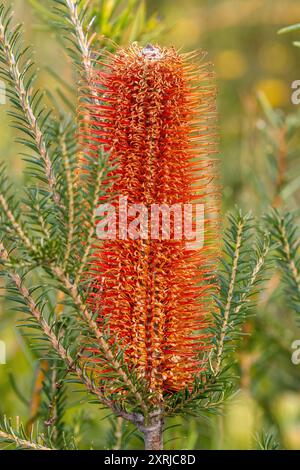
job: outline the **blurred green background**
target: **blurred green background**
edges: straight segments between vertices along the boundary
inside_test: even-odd
[[[145,2],[148,15],[157,14],[161,26],[154,26],[159,34],[158,42],[167,45],[174,45],[186,51],[201,48],[206,49],[215,65],[219,92],[218,101],[221,140],[220,153],[224,212],[238,205],[259,215],[271,205],[298,209],[300,200],[299,141],[300,114],[296,106],[291,104],[291,83],[300,77],[300,50],[291,43],[298,38],[297,32],[287,35],[277,35],[279,28],[300,21],[300,0],[149,0]],[[236,372],[241,376],[236,387],[240,390],[233,399],[224,405],[222,416],[191,420],[171,419],[169,425],[180,424],[166,431],[166,449],[179,448],[198,449],[202,448],[245,449],[258,447],[257,441],[263,432],[271,432],[284,449],[300,449],[300,365],[291,364],[292,342],[300,337],[293,313],[288,310],[279,283],[279,275],[273,274],[260,299],[257,314],[246,326],[251,336],[246,336],[237,355]],[[38,363],[16,327],[17,316],[8,301],[0,305],[0,340],[5,341],[7,348],[7,365],[0,365],[0,411],[10,416],[19,416],[26,422],[29,416],[30,402]],[[25,24],[25,38],[36,50],[35,62],[39,65],[38,85],[55,93],[58,83],[49,67],[71,85],[74,81],[71,64],[54,34],[43,21],[43,14],[36,12],[30,0],[14,0],[13,3],[17,18]],[[80,413],[84,414],[85,426],[79,426],[77,431],[86,446],[92,441],[95,448],[105,448],[109,421],[100,419],[107,414],[103,411],[97,414],[92,406],[80,406],[77,395],[68,413],[80,422]],[[6,105],[0,105],[0,158],[6,160],[17,191],[21,191],[24,166],[20,154],[21,148],[14,141],[15,132],[10,128]],[[137,437],[131,436],[127,444],[129,448],[142,446]],[[147,34],[141,35],[143,43],[153,34],[150,28]],[[108,24],[98,33],[111,35]],[[126,43],[131,36],[126,34],[120,41]],[[41,6],[50,4],[41,0]],[[100,0],[93,3],[101,5]]]

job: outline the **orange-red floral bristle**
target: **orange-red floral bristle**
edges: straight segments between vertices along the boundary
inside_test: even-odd
[[[160,398],[165,393],[192,386],[195,376],[206,369],[206,358],[210,345],[207,330],[212,314],[213,305],[212,296],[216,288],[215,272],[219,250],[219,196],[216,166],[215,95],[214,75],[204,53],[180,54],[173,48],[162,48],[150,45],[143,49],[135,44],[106,57],[107,66],[98,71],[93,71],[90,90],[90,101],[81,108],[82,127],[81,138],[86,152],[98,159],[100,146],[110,151],[110,158],[117,168],[110,174],[111,184],[107,197],[116,205],[119,196],[127,197],[128,204],[142,204],[149,209],[152,204],[204,204],[205,216],[204,245],[203,249],[193,250],[186,245],[186,240],[144,239],[124,239],[107,240],[95,247],[89,272],[93,286],[88,301],[94,312],[99,312],[98,320],[101,329],[107,320],[112,340],[119,339],[123,345],[126,363],[148,382],[150,390]]]

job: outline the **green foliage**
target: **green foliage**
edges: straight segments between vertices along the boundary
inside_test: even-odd
[[[52,22],[53,26],[57,26],[58,15],[64,15],[68,22],[70,27],[73,22],[71,4],[77,3],[79,12],[78,17],[80,21],[89,31],[91,35],[95,33],[99,36],[98,40],[101,47],[105,47],[111,50],[120,45],[135,41],[147,42],[157,38],[157,35],[163,31],[163,25],[159,22],[156,13],[149,17],[147,16],[145,0],[131,0],[127,1],[121,0],[102,0],[99,5],[99,1],[93,0],[89,3],[87,10],[87,1],[82,1],[72,2],[68,0],[57,0],[54,2],[47,0],[42,4],[36,0],[29,0],[30,3],[46,23]],[[77,48],[76,42],[72,45]],[[53,3],[56,3],[55,8],[53,8]],[[74,6],[73,13],[76,9],[76,5]]]
[[[264,282],[267,258],[270,248],[270,238],[268,234],[254,228],[254,222],[250,213],[244,214],[238,209],[236,212],[228,216],[229,226],[225,231],[224,242],[224,255],[222,259],[222,269],[219,274],[220,280],[220,291],[215,300],[218,308],[214,318],[215,322],[211,330],[214,338],[213,342],[215,346],[210,357],[210,361],[213,374],[217,376],[222,370],[222,363],[225,358],[228,366],[228,361],[236,347],[237,340],[244,335],[243,328],[246,319],[253,309],[257,295]]]
[[[51,436],[42,434],[39,434],[38,428],[34,429],[32,428],[30,435],[25,431],[24,427],[21,423],[17,423],[17,427],[13,427],[11,421],[4,416],[0,422],[0,442],[6,443],[9,446],[13,445],[17,449],[42,450],[55,450],[51,443]]]
[[[283,34],[295,32],[299,31],[300,27],[300,23],[296,23],[282,28],[278,31],[278,34]],[[296,47],[300,47],[300,41],[293,41],[293,43]]]
[[[258,450],[279,450],[280,446],[273,434],[269,432],[267,433],[262,432],[261,434],[256,436],[256,446]]]
[[[110,410],[111,427],[108,442],[109,449],[125,448],[136,434],[136,429],[148,424],[156,411],[148,386],[125,364],[122,344],[112,343],[109,328],[99,331],[95,315],[85,303],[90,287],[86,271],[93,254],[96,201],[106,193],[106,176],[111,170],[106,152],[100,151],[96,163],[86,154],[82,175],[78,176],[77,124],[75,118],[75,86],[66,82],[50,69],[51,75],[58,83],[57,96],[49,95],[52,111],[47,109],[44,94],[35,88],[36,70],[31,58],[32,50],[23,47],[22,27],[14,24],[11,10],[0,1],[0,46],[1,76],[6,82],[11,103],[10,116],[18,134],[18,142],[25,147],[23,157],[27,164],[28,179],[19,197],[9,181],[4,165],[0,169],[0,187],[1,273],[6,283],[6,298],[20,314],[19,328],[29,344],[43,376],[41,390],[33,386],[33,393],[39,393],[38,403],[26,426],[15,425],[4,417],[0,426],[0,441],[23,449],[70,449],[83,447],[84,437],[80,427],[87,417],[80,415],[67,420],[74,389],[78,394],[80,401]],[[298,315],[300,302],[299,260],[299,238],[294,217],[288,213],[281,216],[277,211],[267,217],[267,228],[249,215],[238,210],[228,216],[219,276],[220,289],[215,301],[214,323],[210,328],[212,348],[207,358],[211,370],[195,378],[194,387],[164,396],[164,417],[168,419],[179,414],[200,417],[219,414],[226,401],[236,390],[236,380],[231,368],[236,361],[235,351],[245,337],[250,315],[254,315],[261,291],[276,258],[282,272],[288,303]],[[83,98],[94,60],[103,49],[114,50],[116,42],[120,44],[135,40],[148,41],[162,29],[155,16],[147,18],[144,0],[104,0],[100,3],[92,1],[50,0],[42,2],[29,1],[60,39],[81,81]],[[288,144],[299,128],[298,116],[283,117],[260,98],[267,124],[262,131],[267,141],[272,168],[278,169],[278,161],[274,157],[280,149],[277,141],[273,139],[273,131],[285,130]],[[270,434],[263,434],[257,441],[261,449],[274,449],[279,447]],[[258,378],[264,378],[270,356],[270,351],[255,364]],[[99,381],[96,365],[108,372],[109,380]],[[278,333],[270,331],[267,337],[271,344],[279,345]],[[31,400],[21,394],[15,382],[14,389],[27,407]],[[283,196],[285,184],[275,187],[275,196]],[[266,329],[262,319],[255,319],[260,329]],[[294,149],[287,157],[293,161]]]
[[[261,91],[258,95],[258,101],[263,114],[258,124],[259,133],[266,162],[265,172],[255,176],[255,188],[259,195],[260,200],[264,202],[264,209],[266,209],[271,205],[277,207],[282,203],[289,201],[289,204],[297,205],[297,193],[300,187],[298,153],[299,142],[297,136],[299,135],[300,121],[300,115],[298,111],[288,114],[284,114],[282,110],[273,108],[264,94]]]
[[[31,59],[32,51],[28,48],[24,48],[22,40],[21,25],[13,25],[11,10],[1,2],[0,5],[0,48],[1,56],[0,60],[2,65],[0,75],[6,82],[8,87],[7,94],[13,107],[9,113],[12,120],[12,125],[22,134],[17,140],[26,147],[25,148],[30,150],[30,154],[25,154],[25,158],[28,163],[31,175],[38,180],[49,183],[48,192],[57,206],[59,202],[59,196],[56,189],[56,178],[52,159],[49,150],[51,142],[48,138],[47,129],[47,123],[50,116],[50,113],[42,103],[42,93],[38,90],[33,92],[33,87],[36,77],[36,73],[33,69],[34,65]]]
[[[281,214],[277,211],[274,210],[272,214],[267,217],[268,222],[272,236],[278,245],[276,246],[277,252],[277,262],[282,272],[285,289],[286,299],[290,307],[296,314],[299,318],[300,312],[300,259],[299,252],[300,242],[298,226],[297,225],[295,215],[288,212]]]
[[[107,443],[107,448],[113,450],[117,450],[126,449],[126,445],[129,438],[130,438],[131,432],[126,429],[126,421],[121,417],[110,417],[109,422],[110,420],[110,429],[108,434]]]

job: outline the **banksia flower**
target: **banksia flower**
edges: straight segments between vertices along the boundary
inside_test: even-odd
[[[176,50],[148,45],[143,49],[135,45],[125,49],[121,49],[114,55],[107,55],[105,69],[91,72],[89,99],[81,108],[80,115],[82,124],[81,139],[86,153],[97,160],[101,147],[110,152],[110,161],[116,167],[108,176],[110,184],[106,199],[100,201],[108,212],[111,207],[117,209],[107,222],[110,228],[115,224],[114,231],[103,232],[105,240],[95,246],[89,273],[92,286],[88,301],[97,318],[99,329],[108,326],[112,342],[117,341],[123,345],[126,364],[148,383],[149,388],[159,401],[164,394],[192,386],[195,376],[206,369],[206,359],[210,346],[208,331],[213,309],[212,295],[216,288],[215,277],[219,240],[217,171],[215,161],[216,141],[214,125],[215,113],[215,88],[209,64],[205,62],[205,54],[179,54]],[[186,214],[194,213],[190,228],[194,234],[198,226],[195,213],[196,204],[204,207],[204,246],[194,246],[182,235],[185,230]],[[152,217],[155,212],[159,232],[154,234]],[[170,227],[164,227],[169,211]],[[176,207],[182,216],[175,215]],[[124,227],[124,216],[128,223]]]

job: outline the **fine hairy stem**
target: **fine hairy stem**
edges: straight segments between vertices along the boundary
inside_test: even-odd
[[[21,277],[17,273],[10,269],[8,273],[25,302],[31,314],[35,319],[45,335],[49,340],[53,348],[59,356],[64,360],[68,367],[69,371],[75,373],[83,384],[84,384],[89,392],[97,396],[99,402],[106,406],[111,408],[116,414],[120,414],[127,419],[133,419],[131,415],[121,411],[116,406],[114,402],[104,397],[100,389],[98,389],[92,380],[86,375],[84,371],[71,356],[61,343],[61,338],[57,337],[53,330],[47,321],[46,321],[27,288],[23,285]],[[4,262],[9,261],[9,255],[2,242],[0,242],[0,256]]]
[[[223,352],[225,339],[227,331],[230,313],[235,283],[240,252],[242,241],[243,222],[241,221],[238,225],[235,250],[234,255],[231,276],[227,297],[222,327],[216,353],[216,363],[214,369],[215,376],[219,373],[221,366]]]
[[[297,287],[298,292],[300,295],[300,274],[298,270],[294,260],[291,254],[291,250],[286,231],[284,224],[282,223],[280,226],[279,230],[280,230],[283,242],[283,248],[286,258],[287,259],[289,268],[295,283]]]
[[[66,144],[64,137],[61,137],[61,150],[65,169],[67,185],[68,201],[68,230],[66,250],[65,255],[64,262],[64,266],[66,266],[70,255],[74,233],[74,228],[75,230],[74,223],[75,213],[74,202],[75,198],[74,189],[74,180],[71,167]]]
[[[64,284],[70,294],[75,305],[78,309],[93,335],[97,340],[107,359],[113,366],[114,370],[118,373],[128,388],[136,398],[137,402],[143,411],[144,415],[148,416],[148,408],[142,396],[124,370],[118,359],[114,357],[109,345],[104,338],[95,321],[92,314],[84,304],[79,293],[76,285],[71,282],[62,269],[58,267],[54,267],[53,270],[54,275]]]

